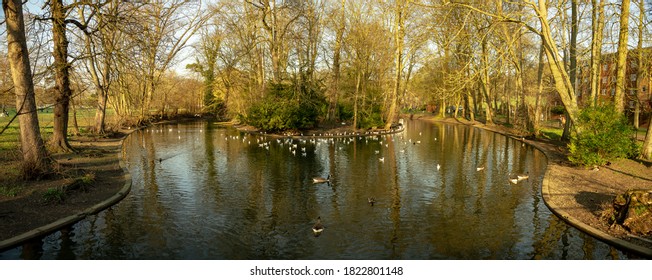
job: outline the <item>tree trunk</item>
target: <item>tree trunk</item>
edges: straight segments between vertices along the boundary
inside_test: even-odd
[[[481,53],[482,72],[480,76],[480,82],[482,87],[482,91],[484,95],[487,105],[485,109],[486,111],[485,115],[485,119],[486,124],[493,124],[493,114],[490,101],[492,100],[490,91],[489,82],[490,77],[489,76],[488,47],[487,36],[484,36],[482,42],[482,55]]]
[[[540,106],[540,99],[543,92],[543,78],[544,66],[545,68],[543,57],[544,59],[544,48],[543,43],[540,48],[538,61],[537,78],[537,91],[535,103],[534,116],[534,120],[531,125],[533,125],[532,130],[536,138],[540,135],[540,125],[541,117],[539,116],[541,113]]]
[[[402,0],[397,0],[396,3],[395,28],[396,28],[394,36],[396,45],[395,60],[395,77],[393,89],[389,99],[390,105],[385,126],[385,130],[389,130],[397,115],[397,111],[398,95],[400,91],[401,77],[403,65],[403,41],[405,32],[404,29],[404,12],[406,3]]]
[[[354,130],[357,129],[358,121],[358,97],[360,89],[361,79],[361,70],[358,70],[358,72],[356,76],[356,83],[354,95],[354,103],[353,122],[352,127]]]
[[[49,166],[49,162],[47,152],[39,130],[39,123],[37,113],[32,76],[25,34],[22,4],[22,0],[3,0],[3,11],[4,9],[8,46],[7,51],[14,89],[16,96],[16,106],[20,129],[20,135],[21,149],[23,157],[23,175],[28,178],[33,178],[47,171]]]
[[[648,122],[648,126],[646,135],[642,148],[641,157],[644,159],[648,160],[652,160],[652,115],[651,113]]]
[[[79,128],[77,117],[77,112],[75,104],[74,98],[71,98],[70,103],[72,111],[73,130],[74,134],[75,135],[79,136],[81,134]]]
[[[68,52],[68,42],[66,35],[65,17],[66,13],[62,0],[50,0],[50,7],[52,14],[53,34],[54,52],[53,50],[55,78],[55,94],[54,117],[53,134],[49,144],[55,151],[62,152],[67,152],[74,151],[68,142],[67,135],[68,128],[70,99],[72,95],[69,78],[69,71],[70,65],[67,60]]]
[[[540,35],[544,48],[549,67],[554,80],[555,87],[564,106],[568,112],[569,120],[575,123],[579,114],[579,109],[574,89],[571,84],[569,75],[565,70],[564,62],[559,57],[559,52],[554,39],[552,37],[551,29],[547,20],[547,8],[546,1],[539,1],[538,4],[539,7],[536,11],[538,17],[541,24],[541,31]]]
[[[627,57],[628,29],[630,0],[623,0],[621,4],[620,27],[617,56],[616,71],[616,82],[614,98],[614,104],[618,113],[624,113],[625,105],[625,100],[624,93],[626,89],[625,77],[627,66]]]
[[[339,91],[340,69],[340,60],[341,52],[343,41],[343,37],[345,29],[345,4],[344,0],[342,0],[341,11],[341,16],[336,36],[336,40],[335,44],[333,62],[333,78],[332,82],[330,100],[327,115],[327,120],[332,123],[335,119],[337,114],[337,108]]]
[[[640,125],[640,98],[640,91],[642,87],[641,84],[643,80],[643,76],[645,72],[644,62],[643,53],[643,33],[645,29],[644,23],[643,16],[639,16],[638,27],[638,35],[636,63],[637,64],[636,71],[636,87],[635,94],[632,98],[635,104],[634,119],[634,126],[637,131]],[[645,15],[645,5],[644,0],[639,0],[639,15]]]
[[[601,65],[601,55],[603,31],[604,19],[604,4],[602,0],[592,0],[592,26],[591,59],[591,89],[589,105],[596,106],[601,85],[600,81]]]

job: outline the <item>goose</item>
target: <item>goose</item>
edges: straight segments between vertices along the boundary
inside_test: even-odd
[[[330,178],[331,176],[330,174],[326,177],[328,178],[318,177],[313,178],[313,183],[321,183],[330,182]]]
[[[525,180],[529,179],[529,171],[528,173],[519,175],[516,176],[519,181],[521,180]]]
[[[324,229],[323,225],[321,224],[321,220],[318,216],[316,224],[313,225],[312,229],[315,234],[317,234],[321,233]]]
[[[369,202],[370,206],[374,206],[374,205],[376,201],[374,197],[369,197],[368,200],[368,204]]]

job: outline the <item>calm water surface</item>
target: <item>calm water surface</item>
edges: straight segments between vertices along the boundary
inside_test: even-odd
[[[107,210],[83,220],[67,230],[54,233],[33,245],[0,253],[0,258],[85,259],[597,259],[628,258],[625,254],[568,226],[549,211],[541,198],[540,189],[547,162],[544,155],[536,149],[501,135],[466,126],[410,121],[403,132],[393,135],[364,137],[350,136],[327,139],[287,139],[250,135],[211,123],[161,125],[133,133],[125,141],[123,155],[133,179],[132,191],[123,201]],[[319,215],[326,230],[316,238],[311,228]],[[529,174],[529,179],[514,185],[508,181],[510,174]],[[330,184],[313,184],[312,177],[333,176]],[[376,199],[374,206],[367,204],[369,196]]]

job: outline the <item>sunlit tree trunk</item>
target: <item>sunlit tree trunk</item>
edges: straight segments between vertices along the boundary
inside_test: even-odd
[[[395,8],[395,23],[394,40],[396,45],[395,56],[395,71],[394,84],[389,98],[390,106],[388,111],[386,123],[384,128],[388,130],[396,118],[397,112],[398,95],[400,91],[403,63],[403,42],[405,34],[404,25],[405,7],[407,3],[402,0],[397,0]]]
[[[559,52],[554,39],[552,37],[551,29],[547,19],[547,6],[546,1],[538,1],[538,9],[534,3],[530,3],[535,10],[541,24],[541,29],[540,34],[543,44],[545,53],[552,76],[553,76],[555,87],[564,106],[568,112],[569,120],[573,122],[576,122],[579,112],[575,91],[570,81],[570,77],[566,71],[563,61],[559,56]]]
[[[486,124],[493,124],[493,111],[491,107],[491,95],[489,69],[489,58],[488,41],[487,36],[483,36],[482,43],[481,63],[481,67],[480,82],[482,91],[484,95],[484,100],[486,101],[485,114]]]
[[[4,10],[7,39],[7,55],[10,67],[14,90],[16,97],[16,107],[20,129],[20,136],[21,150],[23,157],[23,171],[30,171],[24,175],[30,175],[37,176],[47,171],[49,164],[48,155],[41,137],[36,107],[34,92],[34,87],[30,65],[28,50],[25,34],[25,27],[23,17],[22,0],[2,0],[3,11]]]
[[[73,150],[69,144],[67,134],[68,128],[70,101],[72,94],[69,75],[70,64],[68,62],[68,40],[66,36],[66,26],[65,22],[66,10],[63,4],[62,0],[50,0],[50,6],[52,17],[52,23],[54,50],[53,49],[55,81],[55,98],[53,128],[53,134],[49,143],[55,151],[67,152]]]
[[[597,105],[597,102],[600,89],[601,55],[604,20],[604,5],[603,0],[592,0],[592,30],[591,53],[591,76],[590,80],[591,86],[591,91],[589,104],[593,106]]]
[[[618,46],[616,68],[616,82],[614,98],[614,104],[618,112],[624,113],[625,105],[625,100],[624,93],[626,89],[626,83],[625,78],[627,66],[627,54],[628,32],[629,28],[628,24],[629,20],[629,16],[630,0],[623,0],[621,3],[620,28]]]
[[[641,87],[642,78],[647,68],[643,66],[649,64],[643,61],[643,35],[645,28],[644,21],[645,9],[645,5],[644,0],[639,0],[638,33],[637,52],[636,61],[636,95],[632,97],[634,102],[635,109],[634,114],[634,126],[637,131],[639,129],[640,121],[640,99],[639,99]]]
[[[652,160],[652,115],[651,113],[648,122],[648,126],[646,136],[643,145],[641,155],[641,157],[648,160]]]
[[[540,133],[540,125],[541,117],[540,100],[543,93],[543,74],[545,65],[544,62],[544,47],[541,43],[538,59],[537,78],[537,91],[535,103],[534,113],[533,130],[535,137],[538,137]]]

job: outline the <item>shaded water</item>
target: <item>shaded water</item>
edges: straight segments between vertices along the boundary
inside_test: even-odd
[[[123,154],[133,178],[132,191],[123,201],[109,209],[75,224],[72,229],[55,233],[43,239],[34,251],[18,248],[0,253],[0,258],[159,259],[593,259],[628,258],[623,253],[568,226],[547,209],[540,195],[541,182],[546,168],[546,157],[538,150],[501,135],[465,126],[411,121],[402,133],[385,136],[295,140],[250,135],[209,123],[161,125],[136,132],[125,140]],[[326,230],[316,238],[311,228],[320,215]],[[529,173],[529,179],[514,185],[508,181],[509,175]],[[329,184],[313,184],[312,177],[329,175],[333,177]],[[377,201],[372,207],[366,202],[372,196]]]

